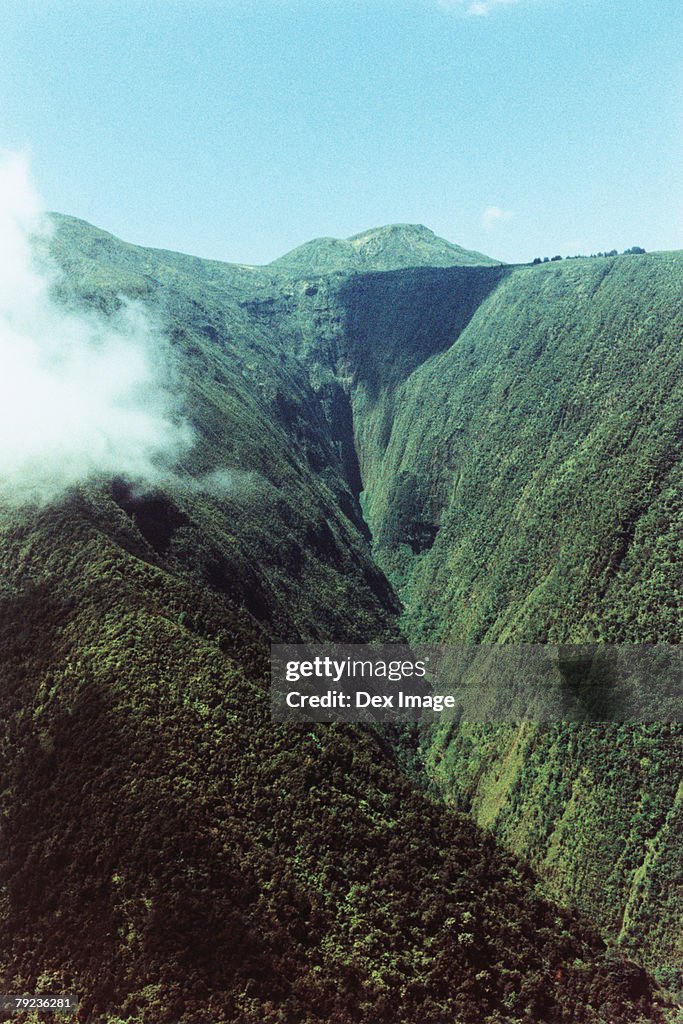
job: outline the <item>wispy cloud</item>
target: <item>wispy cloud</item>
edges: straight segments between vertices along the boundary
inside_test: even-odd
[[[500,7],[517,5],[521,0],[438,0],[439,7],[447,11],[455,11],[468,16],[484,17],[488,15],[495,9]]]
[[[51,502],[72,486],[92,477],[121,475],[142,484],[158,484],[170,472],[175,459],[188,447],[192,435],[178,412],[178,398],[172,382],[166,344],[140,305],[123,301],[120,312],[112,318],[95,311],[68,309],[55,300],[53,287],[60,273],[47,254],[49,223],[30,180],[24,156],[0,153],[0,505]]]
[[[504,209],[499,206],[494,205],[488,207],[483,211],[482,218],[482,226],[489,231],[493,230],[498,224],[511,220],[514,216],[514,211]]]

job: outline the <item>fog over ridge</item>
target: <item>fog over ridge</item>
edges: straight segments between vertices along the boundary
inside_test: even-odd
[[[54,298],[53,289],[60,272],[48,253],[51,224],[30,178],[27,158],[19,153],[0,154],[0,505],[43,504],[58,498],[71,487],[96,476],[120,476],[146,487],[161,483],[178,457],[191,444],[192,432],[179,413],[180,399],[170,381],[170,352],[166,341],[142,305],[122,299],[120,311],[110,318],[97,311],[68,309]]]

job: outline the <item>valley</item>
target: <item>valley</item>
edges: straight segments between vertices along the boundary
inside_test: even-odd
[[[168,339],[178,388],[178,417],[190,425],[195,441],[163,481],[149,492],[128,478],[92,478],[51,504],[0,512],[3,772],[0,914],[3,982],[83,992],[83,1020],[112,1022],[444,1022],[635,1022],[673,1020],[672,991],[681,986],[681,733],[673,724],[458,725],[406,737],[360,727],[273,725],[267,699],[269,642],[344,641],[679,643],[682,617],[683,253],[633,254],[514,268],[445,242],[418,225],[397,225],[344,240],[317,240],[264,267],[230,265],[129,245],[81,221],[56,215],[52,251],[63,272],[57,288],[62,303],[113,315],[125,297],[143,304]]]

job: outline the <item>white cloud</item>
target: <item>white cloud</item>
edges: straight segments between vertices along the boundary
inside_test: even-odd
[[[500,223],[511,220],[514,216],[514,212],[494,205],[486,208],[482,215],[482,226],[488,231],[492,230]]]
[[[13,505],[54,500],[70,487],[92,477],[119,475],[145,486],[159,484],[171,470],[174,459],[191,443],[191,429],[177,416],[178,401],[171,383],[165,343],[140,304],[125,302],[113,319],[98,312],[66,309],[52,295],[59,272],[47,255],[49,224],[38,196],[29,179],[26,157],[8,152],[0,155],[0,503]]]
[[[448,11],[457,11],[468,16],[472,16],[485,17],[495,9],[504,6],[510,6],[518,4],[521,0],[438,0],[438,3],[441,8]]]

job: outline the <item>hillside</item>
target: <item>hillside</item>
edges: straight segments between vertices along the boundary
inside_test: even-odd
[[[314,276],[340,272],[351,273],[394,270],[420,266],[448,267],[453,266],[494,266],[498,262],[480,253],[464,249],[437,236],[423,225],[395,224],[366,231],[346,239],[322,238],[310,241],[272,262],[267,269],[298,276]]]
[[[681,642],[681,452],[683,436],[682,253],[569,261],[540,267],[431,269],[361,276],[300,289],[297,305],[280,305],[271,322],[290,320],[288,344],[301,353],[322,396],[339,386],[351,405],[364,512],[373,534],[375,556],[394,583],[404,605],[403,626],[411,639],[501,642]],[[681,964],[680,731],[653,723],[642,727],[464,727],[424,737],[428,771],[440,791],[532,863],[553,895],[588,910],[624,947],[645,956],[671,982]]]
[[[477,798],[492,793],[483,771],[505,757],[512,739],[498,733],[424,737],[426,762],[451,808],[402,771],[388,737],[359,727],[273,727],[266,700],[269,640],[359,640],[464,632],[465,614],[444,582],[461,552],[454,469],[491,473],[483,453],[511,449],[497,391],[492,401],[486,384],[502,360],[488,356],[517,295],[519,318],[531,292],[557,280],[546,270],[458,266],[322,276],[222,265],[130,246],[75,220],[60,218],[52,248],[66,275],[59,288],[64,303],[113,313],[124,295],[143,300],[168,335],[196,442],[168,480],[147,494],[123,479],[95,479],[52,506],[0,515],[3,758],[0,975],[5,989],[41,986],[84,994],[83,1020],[196,1024],[200,1021],[446,1023],[660,1021],[667,1008],[644,970],[605,943],[585,914],[542,896],[530,869],[458,808],[465,808],[542,867],[536,849],[479,812]],[[608,863],[594,842],[613,794],[621,799],[614,829],[632,829],[642,893],[641,921],[660,914],[654,935],[629,934],[626,949],[656,966],[670,963],[676,935],[666,871],[674,878],[674,818],[653,833],[660,816],[672,809],[673,750],[660,729],[632,731],[607,775],[602,756],[615,737],[575,735],[573,754],[602,779],[595,801],[557,786],[552,811],[574,807],[590,849],[563,851],[554,894],[600,917],[594,890],[579,875],[590,861],[598,886]],[[500,800],[510,822],[537,817],[548,764],[571,777],[563,730],[534,776],[541,736],[519,755],[529,781],[520,817],[504,786]],[[499,586],[519,596],[519,617],[503,625],[476,606],[469,638],[527,636],[522,588],[536,582],[493,572],[487,583],[495,609]],[[676,355],[666,302],[676,303],[667,259],[645,261],[663,303],[659,360]],[[643,461],[659,456],[653,503],[674,483],[667,418]],[[488,514],[495,527],[500,494],[482,490],[474,480],[470,531]],[[632,748],[645,764],[640,818],[620,774],[634,765]],[[616,867],[615,901],[633,890],[630,862]],[[531,480],[543,427],[533,422],[527,452]],[[424,559],[433,557],[440,599],[427,591]],[[473,413],[459,429],[451,419],[471,392]],[[575,591],[601,607],[583,576]],[[509,366],[511,383],[533,361]],[[564,607],[547,599],[547,620]],[[637,308],[624,323],[639,325]]]

